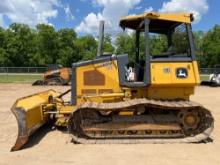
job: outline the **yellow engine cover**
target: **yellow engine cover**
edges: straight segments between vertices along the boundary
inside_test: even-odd
[[[112,102],[116,101],[117,98],[121,98],[121,95],[117,97],[117,94],[122,92],[122,90],[119,84],[118,67],[116,59],[111,61],[104,62],[82,66],[76,68],[77,82],[76,81],[77,91],[77,104],[79,104],[86,101],[105,102]],[[115,93],[116,95],[115,95],[111,97],[102,97],[103,94],[114,94]]]
[[[194,86],[200,83],[199,75],[198,70],[197,62],[195,61],[191,62],[165,62],[151,63],[151,86],[154,87],[169,86],[173,86],[177,87],[180,86],[185,87]],[[185,71],[181,71],[181,69],[183,70]]]
[[[163,62],[151,63],[151,85],[148,89],[147,96],[151,99],[182,99],[189,100],[190,95],[194,94],[194,87],[200,83],[200,81],[197,63],[198,62],[195,61],[191,62]]]

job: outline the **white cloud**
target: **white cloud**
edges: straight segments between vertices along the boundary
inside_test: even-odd
[[[93,33],[96,31],[99,25],[99,21],[104,20],[103,16],[101,15],[103,14],[97,13],[99,14],[90,13],[90,15],[89,13],[80,24],[80,25],[77,26],[75,30],[78,32]]]
[[[4,23],[3,16],[4,15],[0,14],[0,26],[5,27]]]
[[[74,19],[74,17],[71,10],[69,5],[68,4],[64,6],[64,11],[66,15],[67,20],[70,21]]]
[[[142,6],[139,6],[135,7],[135,10],[139,10],[142,9]]]
[[[161,9],[160,8],[159,12],[191,12],[193,13],[195,18],[195,22],[199,22],[201,19],[202,15],[206,13],[208,11],[209,7],[207,1],[208,0],[171,0],[168,2],[164,2]]]
[[[146,12],[152,12],[153,11],[153,7],[151,6],[147,8],[143,11]]]
[[[9,0],[1,0],[0,7],[0,26],[4,26],[5,22],[3,16],[7,16],[7,18],[13,22],[25,23],[31,26],[34,26],[39,23],[51,24],[49,19],[56,18],[58,14],[58,12],[57,8],[62,8],[64,11],[68,19],[73,19],[73,16],[70,9],[69,5],[64,5],[59,1],[61,0]]]
[[[96,13],[98,14],[93,13],[89,13],[83,20],[75,29],[77,32],[86,33],[98,33],[99,21],[103,19],[105,20],[106,27],[106,31],[109,33],[114,34],[118,32],[119,30],[118,24],[120,19],[122,16],[126,16],[129,12],[129,10],[133,8],[138,4],[139,4],[141,0],[119,0],[121,1],[115,0],[94,0],[91,2],[97,6],[102,7],[103,9],[101,13]]]
[[[126,29],[126,33],[129,35],[133,35],[131,34],[135,31],[131,29]]]

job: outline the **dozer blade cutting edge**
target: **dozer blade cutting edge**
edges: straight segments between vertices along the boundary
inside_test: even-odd
[[[11,109],[11,110],[15,116],[18,124],[18,134],[17,139],[14,145],[11,149],[11,151],[16,151],[22,148],[28,141],[30,136],[35,132],[44,124],[48,121],[48,115],[44,115],[42,110],[42,106],[43,104],[47,104],[49,100],[48,99],[50,96],[55,97],[59,95],[59,93],[58,93],[53,90],[50,90],[32,95],[18,99],[14,104]]]

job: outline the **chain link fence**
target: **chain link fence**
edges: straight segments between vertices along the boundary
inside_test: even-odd
[[[46,67],[0,67],[0,73],[27,73],[31,74],[32,72],[32,74],[41,73],[41,74],[48,70],[48,68]]]
[[[48,67],[0,67],[0,83],[10,83],[14,82],[19,83],[31,83],[37,80],[42,79],[42,76],[44,72],[48,70]]]
[[[200,68],[200,74],[203,75],[208,75],[214,73],[220,73],[220,68]]]

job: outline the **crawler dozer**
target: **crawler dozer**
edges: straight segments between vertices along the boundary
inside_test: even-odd
[[[43,80],[39,80],[35,81],[32,85],[34,86],[43,85],[68,85],[70,81],[71,73],[70,75],[71,71],[71,68],[57,68],[59,69],[55,69],[47,71],[43,74]]]
[[[74,143],[84,143],[86,144],[103,143],[191,143],[205,141],[209,138],[214,126],[214,120],[210,111],[198,103],[190,101],[190,95],[194,95],[194,89],[200,82],[191,26],[193,19],[193,15],[185,13],[168,14],[152,12],[138,15],[123,17],[120,21],[120,26],[123,29],[132,29],[136,35],[135,50],[135,59],[133,63],[127,54],[105,56],[102,50],[103,44],[103,39],[104,23],[100,22],[99,45],[97,56],[94,60],[79,62],[72,64],[72,70],[71,89],[63,93],[61,93],[51,90],[18,99],[12,107],[12,111],[17,118],[18,126],[18,137],[15,144],[11,150],[14,151],[21,149],[35,131],[44,124],[53,119],[55,126],[67,127]],[[160,41],[162,36],[166,39],[166,48],[160,51],[152,51],[152,38],[158,37]],[[62,97],[69,92],[71,92],[71,97],[69,102],[65,102]]]

